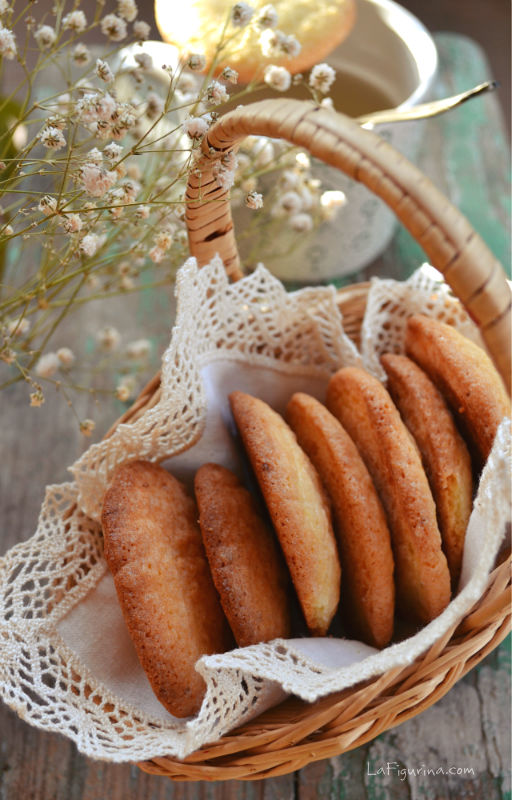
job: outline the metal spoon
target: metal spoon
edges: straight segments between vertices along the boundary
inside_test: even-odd
[[[425,103],[406,109],[398,109],[396,108],[386,109],[357,117],[356,120],[360,125],[371,126],[377,124],[390,123],[428,118],[445,112],[459,105],[476,96],[495,89],[498,85],[496,81],[487,81],[457,95]]]

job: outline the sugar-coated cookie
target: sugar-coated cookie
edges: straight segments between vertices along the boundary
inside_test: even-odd
[[[105,556],[112,575],[125,621],[142,666],[160,702],[176,717],[190,716],[199,710],[205,691],[205,682],[193,666],[202,655],[226,651],[232,646],[233,640],[211,577],[198,526],[196,505],[181,483],[160,466],[145,461],[134,461],[118,466],[104,499],[102,516]]]
[[[290,618],[286,587],[287,576],[273,535],[259,514],[254,499],[231,471],[217,464],[209,463],[200,467],[195,476],[195,492],[199,510],[199,522],[211,573],[225,613],[238,645],[242,647],[282,637],[290,637]]]
[[[331,519],[330,504],[316,471],[308,458],[298,444],[295,436],[282,417],[263,401],[250,395],[237,391],[230,395],[231,408],[245,448],[260,486],[275,529],[279,539],[308,628],[313,635],[325,635],[339,603],[341,569]]]
[[[394,563],[386,517],[369,473],[353,441],[336,418],[317,400],[306,394],[298,393],[293,395],[287,406],[286,417],[298,440],[316,468],[330,496],[333,506],[336,532],[340,549],[342,570],[342,605],[348,604],[348,609],[342,608],[345,618],[350,617],[350,630],[368,644],[381,648],[388,644],[393,632],[395,590],[394,585]]]
[[[482,460],[487,459],[499,425],[504,416],[511,416],[510,399],[500,376],[486,352],[450,325],[423,315],[416,315],[409,318],[407,325],[405,344],[406,353],[427,373],[445,397],[457,420],[476,447]]]
[[[327,406],[340,421],[356,444],[371,475],[385,509],[391,534],[395,565],[397,605],[404,616],[411,616],[419,622],[427,623],[441,613],[450,600],[450,576],[446,559],[441,546],[441,538],[437,523],[435,505],[419,453],[386,389],[376,378],[360,368],[348,367],[337,372],[330,380],[327,393]]]
[[[464,440],[458,431],[451,413],[439,391],[421,368],[407,356],[395,354],[384,354],[380,360],[388,376],[388,389],[407,427],[418,445],[437,509],[438,522],[454,590],[457,586],[461,568],[465,534],[472,507],[473,481],[470,455]]]

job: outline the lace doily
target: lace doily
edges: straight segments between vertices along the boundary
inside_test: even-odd
[[[483,592],[509,516],[510,422],[503,422],[481,480],[466,539],[461,590],[443,614],[412,637],[378,652],[360,643],[339,639],[282,640],[202,658],[196,666],[207,682],[207,693],[200,712],[193,720],[175,720],[157,701],[137,660],[116,599],[113,583],[103,558],[99,516],[103,494],[114,466],[129,457],[169,459],[167,466],[187,480],[197,466],[215,454],[221,463],[237,467],[236,449],[232,448],[226,404],[226,393],[236,387],[257,393],[280,410],[292,392],[301,389],[322,398],[329,376],[342,365],[360,363],[378,374],[378,355],[385,350],[401,351],[405,316],[413,310],[447,318],[473,337],[478,335],[464,313],[456,310],[441,285],[420,270],[408,282],[373,281],[364,325],[361,356],[343,332],[333,288],[305,289],[290,295],[264,268],[231,286],[218,259],[199,271],[192,259],[181,269],[177,284],[178,308],[171,343],[163,358],[161,400],[133,424],[120,426],[108,440],[92,446],[71,468],[75,482],[48,487],[35,534],[0,558],[0,695],[25,721],[68,736],[88,756],[115,761],[133,761],[166,754],[183,757],[292,693],[310,701],[413,660],[462,617]]]

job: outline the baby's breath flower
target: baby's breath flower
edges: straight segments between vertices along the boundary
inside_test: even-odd
[[[334,190],[323,192],[320,197],[320,204],[322,215],[326,220],[330,220],[334,219],[339,209],[346,205],[347,201],[346,195],[342,191]]]
[[[8,0],[0,0],[0,14],[2,14],[6,13],[7,10],[9,10],[9,3],[6,1]]]
[[[122,193],[125,200],[132,203],[141,190],[141,186],[137,181],[131,180],[126,180],[120,188]]]
[[[214,79],[207,87],[206,92],[206,96],[209,103],[216,105],[227,101],[229,97],[225,87],[219,82]]]
[[[73,364],[76,360],[75,355],[71,349],[67,347],[63,347],[58,349],[56,354],[60,363],[61,368],[69,369]]]
[[[20,319],[10,320],[7,324],[7,331],[9,336],[14,336],[21,337],[27,334],[31,327],[30,322],[27,318],[24,317]]]
[[[201,139],[207,131],[209,126],[207,121],[202,117],[191,117],[183,123],[183,127],[187,135],[192,139]]]
[[[324,94],[328,92],[336,76],[335,70],[332,67],[325,63],[321,63],[314,66],[311,70],[309,78],[309,83],[310,87]]]
[[[90,62],[90,52],[86,45],[81,42],[77,43],[72,52],[73,59],[76,64],[83,66]]]
[[[30,394],[30,407],[40,407],[45,401],[44,395],[42,390],[43,389],[39,388]]]
[[[111,40],[115,42],[122,41],[127,36],[127,29],[125,20],[115,14],[111,13],[105,16],[101,21],[100,26],[101,32]]]
[[[5,236],[9,236],[13,234],[15,232],[14,231],[13,227],[9,224],[7,224],[3,229],[3,233]]]
[[[112,71],[110,67],[106,61],[97,58],[96,62],[95,73],[100,79],[106,83],[110,83],[114,80],[114,76]]]
[[[246,195],[245,200],[245,205],[249,208],[255,210],[259,209],[263,207],[263,195],[255,191],[251,191]]]
[[[80,250],[82,254],[88,257],[94,256],[99,246],[100,242],[98,235],[94,234],[87,234],[81,239],[80,244]]]
[[[64,29],[69,29],[78,34],[84,32],[87,26],[87,21],[84,12],[80,10],[76,10],[64,16],[62,23]]]
[[[126,275],[121,277],[120,286],[121,290],[126,291],[131,290],[135,287],[135,283],[133,279],[129,276]]]
[[[164,109],[164,102],[162,98],[152,91],[148,96],[147,100],[146,115],[150,120],[154,120],[162,114]]]
[[[222,158],[214,163],[212,171],[214,176],[221,187],[226,191],[230,189],[234,183],[237,166],[237,158],[233,151],[225,154]]]
[[[162,249],[157,246],[155,246],[149,251],[148,255],[150,259],[153,263],[161,263],[166,253]]]
[[[304,213],[298,213],[290,216],[289,221],[290,226],[297,232],[308,232],[312,230],[313,226],[313,220],[310,214]]]
[[[135,214],[137,218],[142,219],[146,219],[148,218],[150,214],[150,210],[149,206],[145,205],[139,205],[136,210]]]
[[[133,26],[133,33],[137,41],[145,41],[149,38],[151,30],[149,24],[143,21],[136,21]]]
[[[83,225],[81,217],[77,214],[64,214],[61,219],[61,223],[63,227],[67,233],[75,233],[81,230]]]
[[[53,27],[46,25],[40,25],[34,33],[34,37],[38,45],[42,49],[48,49],[55,43],[56,39],[56,33]]]
[[[95,422],[91,419],[87,418],[80,422],[80,429],[81,433],[87,436],[91,435],[95,427]]]
[[[263,28],[276,28],[278,21],[278,15],[276,10],[273,5],[266,5],[259,11],[258,16],[256,21],[259,26]]]
[[[281,196],[279,200],[279,206],[286,212],[290,214],[296,213],[303,208],[303,201],[299,193],[295,191],[288,191]]]
[[[137,16],[138,10],[135,0],[118,0],[117,4],[118,8],[117,7],[118,14],[128,22],[133,22]]]
[[[233,84],[237,84],[239,75],[237,71],[232,69],[228,66],[226,66],[221,73],[221,77],[228,82]]]
[[[231,13],[231,22],[236,27],[245,27],[250,21],[254,13],[254,9],[251,6],[244,2],[238,2],[233,7]]]
[[[114,142],[112,142],[104,147],[103,152],[103,156],[109,161],[113,161],[117,160],[123,151],[123,147]]]
[[[287,91],[291,84],[291,74],[286,68],[274,65],[268,65],[264,72],[264,79],[265,83],[275,90],[283,92]]]
[[[95,338],[98,345],[103,351],[110,352],[115,350],[118,348],[121,338],[119,331],[115,327],[107,325],[101,328],[96,334]]]
[[[40,133],[40,140],[44,147],[53,150],[58,150],[66,146],[66,140],[60,129],[54,126],[48,126]]]
[[[41,199],[39,203],[37,209],[41,212],[46,216],[49,216],[55,212],[57,208],[57,200],[49,195],[44,195]]]
[[[106,170],[97,164],[91,162],[86,164],[81,168],[80,177],[84,187],[88,194],[94,197],[102,197],[112,187],[116,180],[116,176],[115,172]]]
[[[173,240],[173,236],[172,231],[168,230],[163,230],[158,233],[155,239],[155,243],[157,247],[165,251],[171,247]]]
[[[92,164],[100,165],[102,164],[103,158],[101,151],[97,147],[93,147],[87,154],[88,161],[94,163]]]
[[[187,65],[190,70],[200,72],[204,70],[206,66],[206,60],[204,55],[196,53],[190,54],[187,61]]]
[[[14,33],[10,30],[0,25],[0,55],[9,60],[13,60],[17,54],[16,42]]]
[[[147,358],[151,352],[151,342],[146,337],[141,339],[135,340],[129,343],[126,348],[126,354],[128,358],[135,360],[142,360]]]
[[[120,402],[125,402],[129,400],[131,396],[130,388],[126,384],[123,380],[116,386],[115,395]]]
[[[56,353],[51,352],[41,356],[37,362],[35,368],[35,372],[39,377],[48,378],[53,377],[59,366],[59,360]]]

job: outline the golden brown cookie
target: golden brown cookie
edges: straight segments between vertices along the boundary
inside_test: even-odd
[[[486,352],[468,339],[452,326],[423,315],[415,315],[408,320],[405,343],[406,352],[430,377],[445,397],[455,416],[457,422],[461,424],[464,431],[475,445],[483,461],[488,457],[499,425],[504,416],[511,416],[510,400],[502,380]]]
[[[439,391],[421,368],[406,356],[394,354],[384,354],[380,360],[388,376],[388,388],[402,418],[418,446],[436,505],[438,521],[444,550],[450,571],[453,589],[457,587],[461,568],[465,534],[472,507],[473,481],[470,455],[466,445],[455,425],[452,415]]]
[[[104,499],[102,518],[106,560],[112,574],[125,621],[142,666],[160,702],[176,717],[185,717],[198,712],[204,695],[205,683],[193,666],[202,655],[225,651],[232,646],[232,637],[212,581],[199,530],[196,505],[181,483],[160,466],[145,461],[133,461],[117,467]]]
[[[417,449],[385,387],[374,377],[360,368],[348,367],[337,372],[330,380],[327,393],[327,406],[340,421],[356,444],[372,477],[386,512],[392,539],[398,607],[404,615],[425,623],[436,617],[448,604],[450,597],[450,577],[446,558],[442,550],[434,503],[426,475]]]
[[[394,565],[389,532],[384,511],[368,471],[353,441],[336,418],[319,401],[306,394],[298,393],[293,395],[287,406],[286,417],[297,437],[299,443],[314,464],[330,496],[333,506],[336,532],[340,549],[343,578],[342,585],[342,604],[348,603],[347,616],[353,617],[351,627],[361,639],[372,646],[383,647],[390,641],[393,631],[394,609]]]
[[[199,521],[206,552],[212,575],[223,608],[238,645],[242,647],[290,635],[290,619],[286,587],[286,573],[273,535],[258,513],[254,500],[232,472],[219,465],[210,463],[202,466],[195,475],[195,492],[199,510]]]
[[[314,467],[298,444],[295,436],[282,417],[261,400],[238,391],[230,395],[231,408],[245,448],[260,486],[287,563],[308,628],[313,635],[325,635],[339,603],[341,570],[332,525],[329,501]]]

